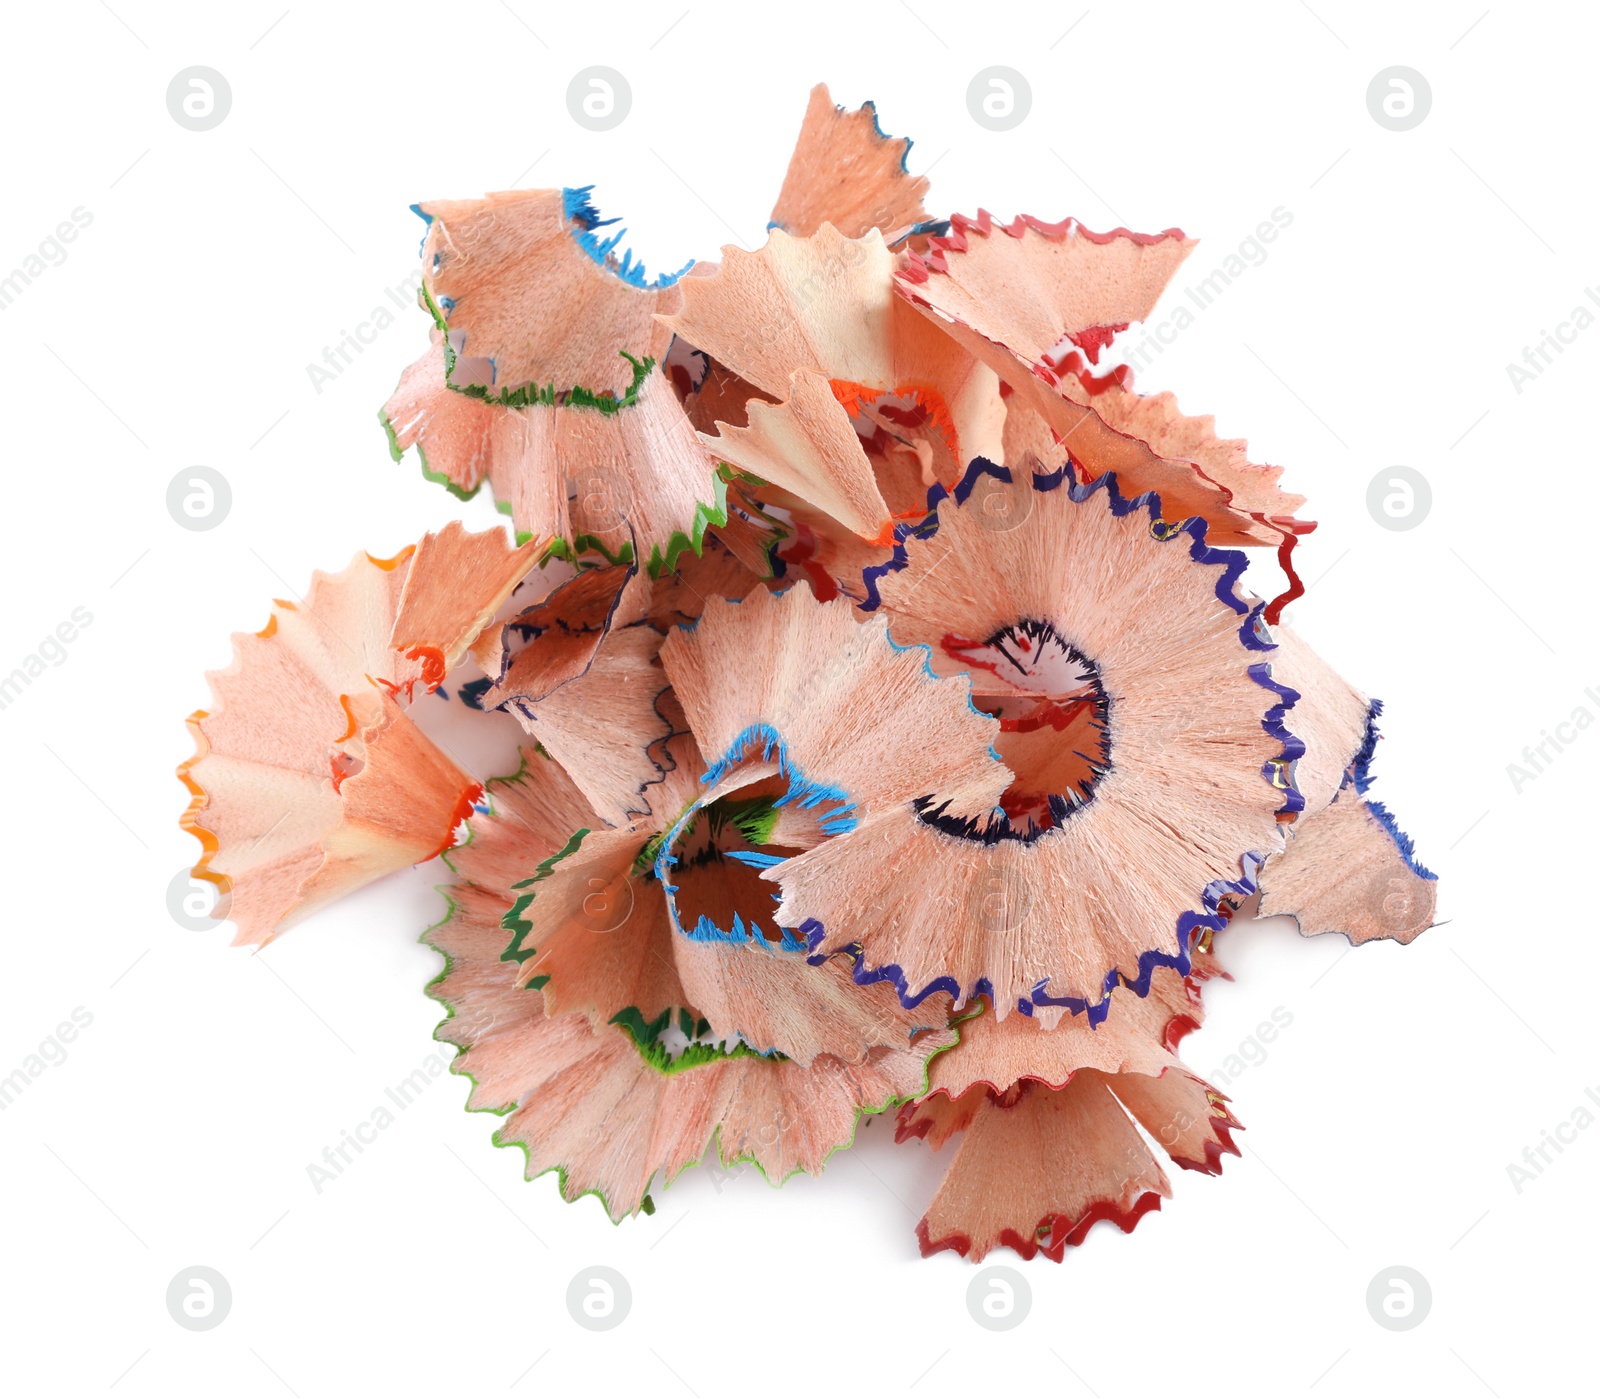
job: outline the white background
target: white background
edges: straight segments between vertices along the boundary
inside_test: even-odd
[[[1047,1390],[1065,1394],[1546,1394],[1588,1384],[1600,1128],[1586,1131],[1518,1194],[1506,1169],[1600,1085],[1590,1038],[1594,781],[1600,737],[1592,728],[1518,795],[1505,767],[1599,686],[1589,567],[1596,328],[1519,395],[1505,370],[1596,281],[1596,15],[1575,5],[1377,4],[860,4],[533,5],[187,6],[120,0],[18,8],[8,14],[3,275],[81,205],[94,221],[0,316],[7,481],[0,671],[9,672],[80,605],[94,621],[0,719],[10,878],[0,1076],[12,1070],[81,1005],[94,1023],[2,1113],[4,1381],[13,1392],[156,1394],[654,1392]],[[238,631],[361,547],[386,556],[448,518],[493,519],[390,460],[374,413],[425,341],[426,317],[409,311],[319,394],[306,368],[411,273],[422,228],[408,204],[527,184],[591,184],[653,270],[759,240],[813,81],[852,107],[869,97],[935,183],[930,208],[1185,230],[1203,239],[1157,317],[1280,205],[1293,225],[1141,378],[1280,464],[1322,525],[1301,553],[1313,590],[1290,611],[1297,627],[1356,683],[1389,703],[1377,786],[1441,877],[1441,925],[1409,948],[1302,939],[1281,922],[1233,929],[1219,945],[1237,980],[1208,991],[1210,1021],[1184,1051],[1198,1071],[1214,1070],[1279,1006],[1294,1022],[1227,1090],[1248,1130],[1220,1180],[1175,1172],[1175,1198],[1128,1237],[1102,1226],[1060,1266],[995,1254],[1032,1284],[1029,1320],[996,1336],[968,1318],[969,1263],[918,1257],[913,1231],[944,1163],[879,1120],[816,1181],[683,1176],[649,1218],[611,1227],[594,1199],[563,1206],[553,1177],[523,1183],[520,1153],[490,1148],[493,1118],[465,1114],[466,1082],[443,1077],[333,1184],[315,1193],[306,1169],[432,1052],[434,954],[415,939],[442,911],[436,866],[373,887],[254,956],[169,918],[167,885],[195,854],[173,768],[191,749],[183,724]],[[634,107],[620,128],[596,135],[569,119],[565,85],[591,63],[625,73]],[[174,1325],[163,1299],[175,1272],[202,1263],[230,1279],[232,1314],[204,1335]],[[231,481],[232,514],[209,534],[180,530],[165,511],[168,480],[199,463]],[[1430,1279],[1432,1314],[1408,1334],[1376,1326],[1363,1299],[1375,1272],[1402,1263]],[[599,1263],[630,1279],[632,1314],[608,1334],[580,1330],[563,1299],[574,1274]],[[1367,482],[1394,463],[1423,472],[1435,501],[1421,528],[1386,532],[1366,512]],[[967,82],[991,63],[1026,74],[1033,110],[1013,132],[984,131],[967,113]],[[217,129],[194,134],[167,115],[167,82],[193,63],[224,73],[234,106]],[[1367,113],[1367,83],[1394,63],[1426,75],[1434,107],[1415,131],[1385,131]]]

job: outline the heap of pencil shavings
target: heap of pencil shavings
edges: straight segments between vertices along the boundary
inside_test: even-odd
[[[1408,942],[1433,921],[1436,885],[1384,808],[1368,798],[1379,705],[1340,679],[1278,616],[1302,589],[1292,567],[1302,499],[1165,393],[1146,397],[1100,358],[1130,322],[1144,321],[1194,244],[1179,231],[1094,233],[1073,220],[936,218],[870,104],[848,113],[815,88],[762,247],[650,277],[579,187],[425,203],[422,294],[432,338],[382,412],[391,447],[463,500],[487,484],[512,528],[473,533],[452,521],[387,560],[362,553],[236,643],[180,774],[194,797],[184,820],[239,943],[257,946],[369,881],[439,856],[448,864],[447,914],[424,934],[445,965],[430,987],[475,1109],[500,1114],[495,1143],[524,1149],[529,1179],[555,1170],[564,1198],[595,1194],[612,1219],[655,1210],[652,1194],[701,1159],[754,1163],[774,1185],[851,1145],[864,1114],[898,1111],[897,1140],[947,1152],[949,1166],[917,1230],[923,1252],[1062,1254],[1101,1219],[1127,1230],[1171,1193],[1160,1159],[1215,1174],[1238,1126],[1227,1099],[1176,1056],[1217,967],[1212,940],[1238,912],[1293,915],[1302,933]],[[433,735],[446,709],[456,722],[525,729],[514,772],[478,771]]]

